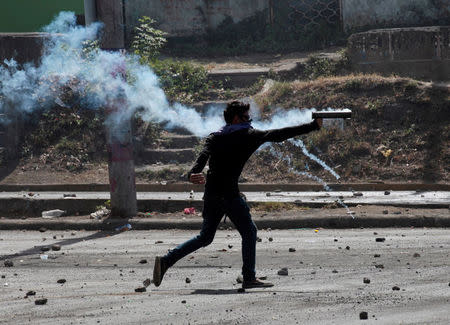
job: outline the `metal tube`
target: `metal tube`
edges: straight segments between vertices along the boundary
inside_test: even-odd
[[[338,111],[317,111],[312,113],[312,118],[351,118],[352,114],[352,111],[350,110],[342,110]]]

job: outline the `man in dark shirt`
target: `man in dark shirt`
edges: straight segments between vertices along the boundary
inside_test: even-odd
[[[188,176],[190,181],[195,184],[205,184],[203,216],[203,223],[200,234],[187,241],[170,251],[164,256],[157,256],[155,260],[153,279],[154,285],[159,286],[167,269],[183,257],[212,242],[221,219],[226,214],[233,223],[242,237],[243,281],[242,288],[272,287],[272,283],[264,282],[256,278],[255,265],[256,237],[257,229],[251,218],[249,207],[240,194],[238,186],[238,180],[246,162],[255,151],[265,142],[281,142],[287,139],[319,129],[322,124],[322,119],[316,119],[311,123],[299,126],[263,131],[252,128],[249,113],[249,105],[236,101],[228,104],[224,112],[226,124],[222,129],[208,136],[204,146]],[[206,181],[202,171],[209,159],[209,166]]]

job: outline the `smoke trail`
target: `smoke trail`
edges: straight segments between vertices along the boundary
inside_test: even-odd
[[[289,171],[297,175],[301,176],[305,176],[317,182],[323,186],[324,190],[328,192],[333,191],[329,186],[324,180],[317,176],[311,174],[311,173],[304,171],[299,171],[293,166],[291,156],[289,156],[277,151],[273,146],[270,146],[270,153],[276,157],[286,162],[289,168]],[[347,212],[354,220],[355,217],[346,204],[339,198],[335,201],[347,210]],[[308,152],[305,147],[306,155],[311,158],[313,155]],[[295,140],[294,144],[297,142]],[[297,140],[300,141],[302,140]]]
[[[88,27],[76,26],[75,14],[68,12],[61,12],[52,23],[45,27],[44,31],[50,33],[44,44],[44,54],[38,65],[26,64],[21,68],[15,61],[4,61],[5,65],[0,67],[0,113],[12,110],[21,114],[48,109],[56,105],[69,108],[73,103],[64,101],[64,89],[70,88],[81,107],[88,109],[113,109],[114,114],[109,115],[105,122],[108,128],[120,129],[122,122],[137,113],[145,121],[165,123],[167,128],[184,127],[195,135],[202,137],[219,129],[223,124],[222,112],[216,107],[212,107],[203,115],[191,108],[178,103],[171,105],[167,99],[156,75],[148,66],[140,64],[136,56],[99,50],[86,54],[84,50],[85,42],[96,39],[102,27],[100,23],[92,24]],[[269,121],[255,122],[255,126],[261,129],[266,129],[297,125],[311,121],[309,110],[295,109],[287,112],[281,110]],[[256,118],[258,110],[252,104],[252,113]]]
[[[290,142],[295,145],[301,148],[303,153],[307,156],[312,160],[316,162],[329,172],[338,180],[340,179],[340,176],[331,168],[323,161],[316,156],[310,153],[309,152],[303,142],[299,139],[289,139]]]

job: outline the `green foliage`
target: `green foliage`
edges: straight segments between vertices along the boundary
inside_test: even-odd
[[[166,33],[162,31],[157,29],[152,26],[156,21],[146,16],[144,16],[138,20],[140,25],[135,28],[135,35],[134,35],[131,47],[135,54],[139,55],[143,60],[149,61],[153,60],[158,56],[161,49],[167,41],[165,37]]]
[[[208,80],[208,75],[207,71],[204,67],[185,61],[181,61],[169,59],[162,60],[156,59],[148,63],[159,77],[162,87],[166,93],[166,94],[170,99],[186,102],[191,102],[202,99],[210,88],[214,88],[214,84]]]
[[[334,62],[327,58],[323,58],[318,56],[310,56],[307,61],[305,71],[306,76],[310,79],[315,79],[319,77],[327,77],[335,74],[336,69]]]

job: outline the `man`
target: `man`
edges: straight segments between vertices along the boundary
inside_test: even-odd
[[[264,282],[256,278],[255,265],[255,257],[257,233],[257,229],[251,218],[248,206],[240,194],[238,186],[238,180],[245,164],[252,154],[265,142],[281,142],[289,138],[320,129],[323,120],[317,119],[309,124],[266,131],[257,130],[252,128],[249,113],[250,105],[235,101],[228,104],[224,112],[224,117],[226,124],[222,129],[208,136],[203,149],[188,175],[190,182],[197,184],[205,184],[203,216],[203,222],[200,234],[185,242],[169,252],[164,256],[157,256],[155,260],[153,279],[154,286],[159,286],[167,269],[183,257],[212,242],[221,219],[226,214],[233,223],[242,237],[243,281],[242,288],[272,287],[272,283]],[[209,159],[209,166],[206,181],[202,171]]]

